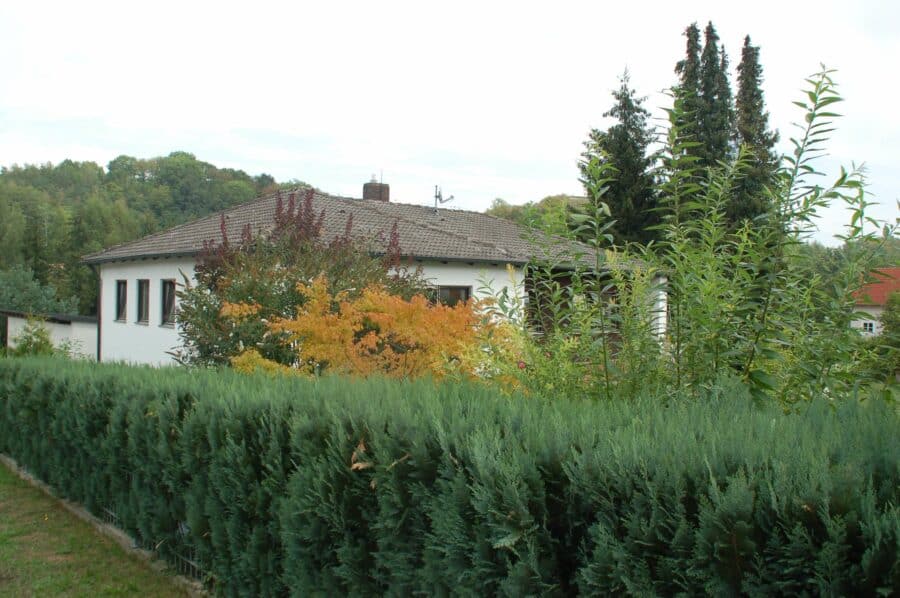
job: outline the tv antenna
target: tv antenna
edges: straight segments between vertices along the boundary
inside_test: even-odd
[[[446,198],[443,197],[441,188],[437,185],[435,185],[435,192],[434,197],[435,203],[434,205],[435,213],[437,213],[439,205],[450,202],[454,199],[453,194]]]

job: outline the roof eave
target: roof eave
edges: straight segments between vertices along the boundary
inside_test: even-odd
[[[193,257],[199,254],[200,250],[193,250],[189,251],[168,252],[158,253],[147,253],[119,256],[89,255],[82,258],[80,262],[90,265],[99,265],[107,263],[144,260],[151,259],[183,258],[188,257]]]

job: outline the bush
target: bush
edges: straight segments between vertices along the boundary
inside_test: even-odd
[[[38,356],[42,355],[47,356],[57,354],[57,350],[54,346],[48,330],[43,324],[41,320],[34,318],[28,318],[24,328],[21,333],[13,339],[14,345],[9,351],[10,355],[16,357],[27,356],[31,355]],[[60,353],[67,354],[64,350]]]
[[[410,270],[400,263],[400,241],[395,228],[385,241],[384,256],[378,257],[372,253],[375,240],[354,237],[352,217],[348,218],[343,236],[326,242],[320,235],[324,213],[315,214],[312,207],[312,190],[298,204],[294,193],[289,194],[286,207],[279,196],[274,218],[275,228],[266,236],[252,236],[248,225],[238,242],[232,243],[227,236],[224,215],[221,224],[221,240],[207,243],[196,268],[196,285],[185,280],[185,290],[179,293],[179,329],[184,346],[175,357],[182,362],[194,365],[215,366],[229,365],[231,359],[250,349],[257,351],[263,358],[285,366],[293,365],[297,354],[282,335],[272,333],[266,323],[293,315],[306,298],[296,289],[299,283],[307,284],[322,275],[332,288],[346,289],[353,298],[369,285],[380,285],[397,295],[408,298],[425,290],[426,284],[418,270]]]
[[[566,256],[536,250],[537,255],[555,255],[555,261],[531,263],[529,307],[537,324],[523,329],[526,368],[507,367],[523,386],[539,393],[561,390],[569,397],[621,398],[662,389],[704,397],[722,376],[739,378],[757,401],[778,400],[782,405],[825,395],[844,396],[860,388],[879,388],[886,394],[899,392],[882,374],[867,365],[875,358],[850,327],[854,312],[854,294],[898,230],[896,224],[879,223],[866,215],[869,204],[862,170],[843,171],[831,185],[821,187],[815,166],[834,126],[833,104],[841,101],[828,70],[809,78],[810,88],[800,105],[805,113],[800,130],[772,183],[743,199],[766,208],[755,219],[735,225],[728,217],[729,206],[755,159],[746,147],[736,158],[701,171],[690,151],[695,143],[684,135],[684,105],[678,100],[670,113],[670,126],[657,171],[661,241],[637,253],[632,249],[606,253],[614,224],[604,200],[616,174],[609,161],[597,159],[585,166],[590,202],[582,212],[570,215],[574,232],[595,251]],[[797,249],[813,232],[816,218],[831,204],[843,204],[851,214],[844,241],[853,248],[837,273],[823,278],[809,253]],[[665,278],[667,307],[653,304],[654,281]],[[664,318],[667,324],[662,335],[654,322]],[[880,237],[863,230],[881,230]]]
[[[69,498],[80,501],[95,513],[114,512],[122,527],[169,558],[191,554],[217,592],[225,595],[466,594],[813,594],[874,595],[900,591],[900,439],[897,407],[881,400],[814,400],[789,413],[772,404],[755,407],[742,384],[718,383],[700,400],[661,401],[657,396],[638,396],[632,401],[584,402],[496,397],[488,386],[327,377],[315,379],[245,376],[229,372],[168,371],[39,359],[0,360],[0,448]]]
[[[390,293],[382,286],[368,286],[354,299],[346,290],[332,293],[324,276],[319,276],[309,284],[298,283],[296,289],[302,300],[293,316],[279,318],[267,323],[267,334],[279,337],[292,348],[294,359],[288,367],[262,357],[255,348],[246,350],[231,360],[233,366],[240,371],[250,372],[260,369],[264,371],[316,375],[325,371],[363,377],[378,374],[399,378],[411,378],[429,375],[438,379],[450,373],[473,377],[480,373],[486,360],[483,352],[502,348],[505,325],[480,314],[472,300],[452,306],[431,303],[424,295],[415,295],[408,300]],[[228,304],[226,319],[239,322],[256,315],[257,307]]]

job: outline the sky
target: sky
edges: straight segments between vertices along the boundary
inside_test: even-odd
[[[333,194],[357,197],[373,175],[391,186],[391,201],[431,205],[436,184],[455,199],[445,207],[483,211],[498,197],[516,205],[560,193],[583,195],[576,166],[589,130],[613,124],[604,117],[623,69],[659,123],[671,100],[662,92],[676,83],[674,64],[684,55],[684,28],[712,20],[735,68],[745,34],[760,48],[770,125],[781,133],[780,151],[787,151],[803,114],[791,101],[803,99],[804,79],[827,65],[845,102],[821,169],[833,180],[841,165],[866,164],[869,198],[881,203],[867,213],[894,222],[900,193],[900,79],[892,73],[900,59],[900,4],[884,0],[793,2],[595,2],[424,2],[201,2],[3,2],[0,13],[0,165],[91,160],[103,165],[122,154],[146,158],[185,150],[217,166],[270,174],[280,181],[299,179]],[[831,245],[847,220],[845,211],[834,208],[823,215],[817,240]]]

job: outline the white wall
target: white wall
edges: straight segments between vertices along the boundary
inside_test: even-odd
[[[861,334],[867,337],[881,335],[883,327],[880,319],[884,310],[882,306],[857,306],[855,311],[868,314],[868,317],[853,320],[851,323],[852,328],[860,330]],[[863,332],[862,330],[864,322],[872,322],[875,331],[871,333]]]
[[[101,287],[100,310],[101,355],[100,361],[121,361],[138,364],[169,365],[176,363],[166,352],[179,347],[180,341],[176,326],[162,324],[162,279],[172,279],[176,280],[176,290],[183,287],[183,273],[193,280],[195,260],[181,258],[177,259],[150,259],[107,263],[100,266]],[[138,309],[137,283],[139,279],[149,279],[149,322],[137,323]],[[116,321],[116,280],[127,280],[127,316],[125,321]]]
[[[88,322],[78,322],[64,323],[44,321],[41,325],[48,330],[52,342],[55,347],[66,346],[71,352],[73,357],[89,359],[96,359],[97,337],[97,324]],[[27,322],[27,318],[12,316],[8,316],[8,324],[7,345],[11,348],[16,345],[16,338],[22,334]]]
[[[157,365],[171,365],[176,362],[166,353],[181,345],[176,326],[161,325],[162,300],[161,295],[161,280],[175,279],[179,289],[183,286],[183,273],[193,280],[194,259],[174,259],[138,260],[103,264],[100,268],[101,284],[101,361],[123,361],[133,363]],[[516,268],[513,282],[505,264],[474,264],[450,262],[422,262],[423,276],[434,286],[471,286],[473,297],[479,298],[485,295],[481,288],[485,282],[490,283],[496,293],[506,286],[522,301],[524,294],[522,268]],[[140,278],[150,280],[149,323],[137,323],[137,282]],[[127,280],[127,317],[125,321],[116,321],[116,280]]]
[[[509,297],[518,297],[520,304],[524,305],[524,279],[521,267],[515,267],[512,280],[506,264],[487,264],[477,263],[473,264],[458,262],[436,262],[429,261],[421,263],[424,277],[434,286],[467,286],[472,288],[472,297],[483,298],[490,294],[481,289],[487,282],[496,294],[504,288],[508,288]]]
[[[658,275],[654,277],[653,282],[655,289],[654,306],[653,304],[654,315],[653,330],[657,337],[661,339],[664,338],[667,332],[668,318],[668,296],[667,292],[668,280],[666,276],[662,275]]]

